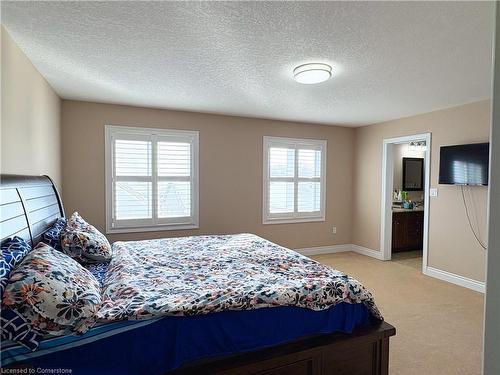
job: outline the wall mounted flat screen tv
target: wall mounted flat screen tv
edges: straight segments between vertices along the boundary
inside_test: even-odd
[[[448,146],[441,147],[440,152],[439,184],[474,185],[488,185],[489,159],[489,143],[480,143],[476,144],[472,144]]]

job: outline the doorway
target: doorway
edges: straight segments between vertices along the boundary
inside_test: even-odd
[[[393,250],[409,250],[420,245],[415,245],[415,239],[410,236],[417,236],[419,230],[421,231],[422,273],[427,269],[430,184],[431,133],[425,133],[386,139],[383,141],[381,205],[381,242],[380,247],[384,261],[392,259]],[[393,226],[396,231],[411,229],[409,235],[406,231],[403,237],[395,231],[393,239]],[[406,148],[410,152],[403,152]],[[393,244],[393,240],[398,242]]]

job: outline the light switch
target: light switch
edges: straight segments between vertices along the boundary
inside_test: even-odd
[[[438,195],[438,189],[436,188],[430,188],[429,193],[430,197],[437,197]]]

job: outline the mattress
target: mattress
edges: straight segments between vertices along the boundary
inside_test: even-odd
[[[168,315],[182,316],[187,315],[197,315],[230,310],[252,310],[266,307],[293,306],[319,311],[343,302],[364,304],[377,319],[382,319],[371,293],[358,281],[348,275],[253,234],[195,236],[138,241],[118,242],[113,243],[113,255],[102,287],[102,303],[97,315],[99,319],[109,321],[127,319],[142,319]]]

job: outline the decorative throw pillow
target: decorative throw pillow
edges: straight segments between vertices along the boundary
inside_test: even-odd
[[[31,329],[30,325],[22,315],[16,311],[2,305],[0,322],[2,329],[1,336],[2,340],[9,340],[17,342],[25,346],[30,350],[34,351],[38,348],[39,344],[43,337],[38,333]]]
[[[26,241],[19,237],[15,236],[4,241],[1,245],[1,249],[2,255],[0,259],[0,296],[3,296],[4,289],[7,284],[11,271],[16,267],[31,250],[31,247]]]
[[[111,260],[111,245],[105,236],[94,227],[86,222],[76,211],[67,222],[67,224],[61,235],[61,245],[65,253],[74,258],[82,262],[105,262]]]
[[[66,226],[67,220],[64,218],[59,218],[42,236],[42,241],[58,251],[62,251],[61,242],[60,237],[62,232]]]
[[[84,333],[95,324],[95,315],[101,303],[100,286],[98,282],[91,273],[70,257],[52,248],[46,244],[40,243],[12,272],[2,300],[2,307],[14,310],[23,316],[26,321],[34,331],[42,335],[47,334],[56,336],[74,333]],[[7,325],[3,330],[12,331],[11,327]]]

